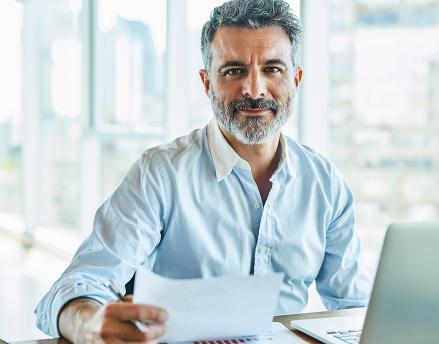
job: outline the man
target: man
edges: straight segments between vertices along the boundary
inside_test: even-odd
[[[281,134],[281,128],[291,115],[292,101],[300,85],[302,70],[299,65],[301,34],[298,20],[283,0],[234,0],[214,9],[210,19],[203,27],[201,45],[205,68],[199,72],[205,91],[211,101],[215,119],[206,127],[167,144],[148,149],[131,168],[121,185],[97,211],[93,232],[80,247],[70,265],[37,307],[38,327],[52,335],[62,335],[73,341],[151,341],[164,334],[167,316],[166,311],[147,305],[116,303],[107,286],[110,279],[115,280],[121,290],[141,264],[161,275],[173,278],[193,278],[232,274],[259,275],[277,271],[285,273],[276,314],[297,313],[307,304],[307,289],[314,280],[326,308],[333,309],[366,305],[369,293],[369,281],[358,265],[360,243],[354,229],[353,196],[338,172],[325,158]],[[129,321],[134,319],[155,322],[148,334],[141,333]]]

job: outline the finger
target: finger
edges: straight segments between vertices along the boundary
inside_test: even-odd
[[[166,311],[160,308],[148,305],[128,303],[107,303],[104,315],[106,317],[114,318],[126,321],[131,320],[150,321],[163,322],[167,320],[168,316]]]
[[[119,319],[109,318],[103,322],[99,335],[103,340],[120,339],[127,341],[146,341],[147,339],[144,333],[137,329],[132,323],[120,321]]]
[[[141,334],[142,339],[145,343],[145,341],[149,343],[156,340],[160,337],[164,335],[166,331],[166,325],[163,323],[154,323],[152,324],[148,324],[148,330],[146,333],[141,331],[136,328],[136,330]]]
[[[146,334],[147,340],[148,342],[157,340],[159,337],[163,336],[166,332],[166,325],[163,323],[154,323],[148,325],[148,333]]]
[[[100,333],[100,337],[104,340],[119,339],[124,341],[135,342],[148,342],[156,339],[161,336],[165,333],[165,325],[161,323],[152,324],[148,326],[148,332],[145,333],[139,330],[135,325],[130,322],[122,322],[116,319],[110,318],[103,323]]]
[[[132,302],[133,298],[133,295],[131,294],[127,294],[129,295],[125,295],[123,299],[124,299],[125,302]]]

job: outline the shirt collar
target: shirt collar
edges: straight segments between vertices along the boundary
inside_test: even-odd
[[[208,125],[207,129],[207,133],[208,143],[211,154],[214,164],[216,173],[217,181],[223,180],[226,176],[230,174],[234,166],[239,162],[242,167],[247,167],[247,165],[249,170],[250,168],[249,164],[241,158],[239,156],[233,149],[226,140],[223,135],[215,119],[213,118]]]
[[[288,144],[285,136],[281,131],[280,135],[281,153],[281,158],[278,167],[275,172],[274,174],[281,170],[285,171],[286,175],[291,176],[293,179],[298,180],[298,177],[295,172],[293,168],[294,166],[290,152],[288,149]]]
[[[250,165],[237,154],[229,144],[223,135],[216,120],[213,118],[207,126],[207,134],[208,144],[214,164],[216,173],[217,181],[223,180],[226,176],[230,174],[235,165],[237,165],[242,168],[251,171]],[[289,175],[296,179],[293,169],[293,165],[291,159],[288,155],[288,146],[284,135],[281,131],[280,139],[281,149],[281,159],[278,167],[273,175],[276,175],[279,171],[284,170],[288,176]]]

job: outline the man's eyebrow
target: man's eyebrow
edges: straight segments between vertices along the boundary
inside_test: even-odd
[[[219,66],[218,71],[219,72],[221,72],[221,70],[227,67],[243,67],[246,65],[242,62],[237,60],[233,61],[229,61],[224,63]],[[277,59],[270,59],[265,61],[264,64],[265,65],[271,65],[276,64],[281,65],[286,68],[288,68],[287,64],[283,61],[283,60],[275,58]]]
[[[218,71],[219,72],[221,72],[221,70],[227,67],[243,67],[246,65],[243,62],[239,61],[235,60],[237,61],[229,61],[224,63],[219,66]]]
[[[270,65],[277,64],[284,66],[286,68],[288,68],[287,64],[282,60],[280,59],[268,59],[270,60],[266,60],[264,64],[266,65]]]

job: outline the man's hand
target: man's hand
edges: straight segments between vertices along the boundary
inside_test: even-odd
[[[73,342],[78,343],[120,343],[124,342],[141,343],[155,342],[158,337],[162,336],[165,332],[165,323],[167,319],[167,315],[166,311],[152,306],[139,304],[132,304],[132,297],[126,297],[127,302],[123,303],[117,302],[111,302],[102,306],[95,301],[88,299],[79,299],[71,302],[62,310],[59,320],[59,325],[61,334]],[[149,331],[146,333],[141,332],[130,320],[138,320],[144,322],[153,322],[148,325]]]

